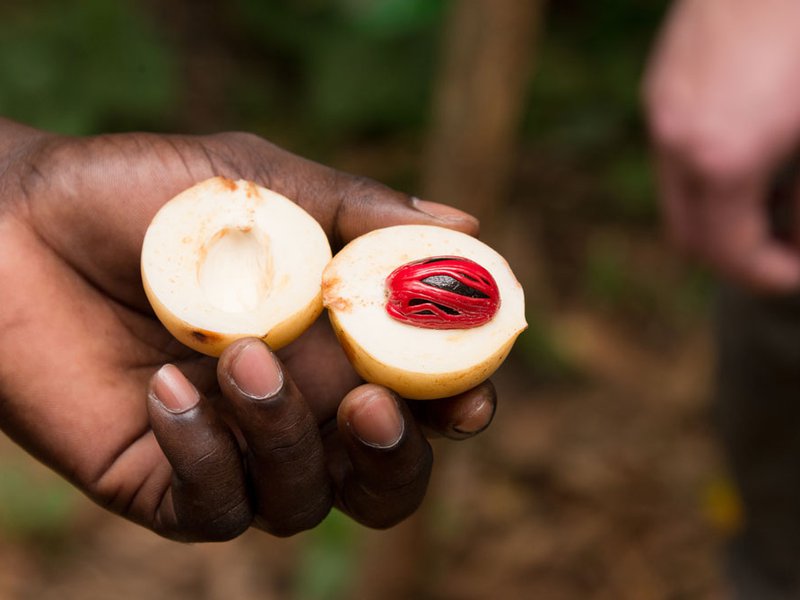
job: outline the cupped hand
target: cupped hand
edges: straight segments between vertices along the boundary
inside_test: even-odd
[[[377,385],[361,385],[324,319],[277,355],[256,339],[239,340],[218,361],[198,354],[177,343],[152,315],[140,284],[139,255],[146,226],[160,206],[179,191],[213,175],[252,180],[295,200],[319,221],[335,248],[370,229],[401,223],[435,224],[475,234],[478,222],[464,213],[439,204],[412,199],[369,180],[344,174],[292,155],[255,136],[236,132],[203,137],[132,134],[79,138],[57,137],[0,119],[0,425],[7,434],[102,505],[165,536],[192,541],[230,539],[253,525],[280,536],[314,527],[335,505],[363,524],[386,528],[414,512],[424,495],[432,461],[426,431],[454,438],[468,437],[488,426],[495,407],[495,393],[489,382],[459,396],[435,402],[410,402]]]
[[[771,223],[770,192],[776,177],[792,159],[800,141],[800,37],[796,34],[800,16],[800,4],[792,0],[682,0],[675,5],[661,35],[645,79],[644,94],[655,147],[666,223],[677,245],[730,280],[762,292],[785,292],[800,289],[800,214],[788,218],[786,237],[777,235]],[[790,212],[798,213],[800,195],[795,191],[790,199]]]

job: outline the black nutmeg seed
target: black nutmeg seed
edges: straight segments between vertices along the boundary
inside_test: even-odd
[[[432,275],[421,280],[423,283],[439,289],[450,291],[459,295],[474,298],[488,298],[489,296],[480,291],[465,284],[448,275]]]

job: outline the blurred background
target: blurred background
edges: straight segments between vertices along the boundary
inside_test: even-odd
[[[230,544],[177,545],[104,513],[5,439],[0,439],[0,599],[288,599],[604,599],[717,598],[721,589],[717,552],[738,526],[740,511],[715,445],[708,400],[712,365],[709,331],[710,280],[680,262],[662,241],[637,88],[648,51],[668,3],[664,0],[564,0],[548,3],[532,0],[116,0],[10,0],[0,6],[0,114],[61,133],[80,135],[125,130],[205,132],[234,129],[253,131],[301,155],[380,181],[421,197],[457,205],[482,216],[484,239],[506,255],[527,290],[529,327],[496,379],[502,401],[492,427],[478,439],[461,444],[436,442],[436,469],[430,492],[420,514],[393,530],[373,533],[334,513],[317,529],[286,541],[251,532]]]

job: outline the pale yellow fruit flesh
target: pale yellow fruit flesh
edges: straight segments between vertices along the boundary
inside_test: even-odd
[[[527,327],[524,314],[524,293],[506,261],[490,247],[467,235],[443,228],[418,225],[405,225],[376,230],[353,241],[335,256],[323,273],[323,301],[340,342],[357,372],[366,380],[384,385],[410,399],[432,399],[450,396],[468,390],[489,377],[506,358],[517,336]],[[385,311],[386,298],[385,279],[395,268],[412,261],[443,255],[467,257],[487,268],[498,284],[501,300],[498,312],[490,322],[479,327],[447,330],[426,329],[392,319]]]
[[[327,238],[317,222],[297,205],[286,198],[253,183],[216,177],[197,184],[172,199],[155,216],[145,236],[142,252],[142,279],[149,301],[160,320],[174,336],[186,345],[205,354],[217,356],[235,339],[250,336],[263,338],[274,350],[284,346],[300,335],[322,311],[320,283],[321,273],[331,257]]]

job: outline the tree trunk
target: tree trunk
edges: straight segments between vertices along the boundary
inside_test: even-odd
[[[422,189],[424,198],[455,205],[488,222],[501,207],[507,195],[514,162],[514,148],[532,68],[537,35],[543,10],[544,0],[454,0],[446,31],[433,110],[433,117]]]

